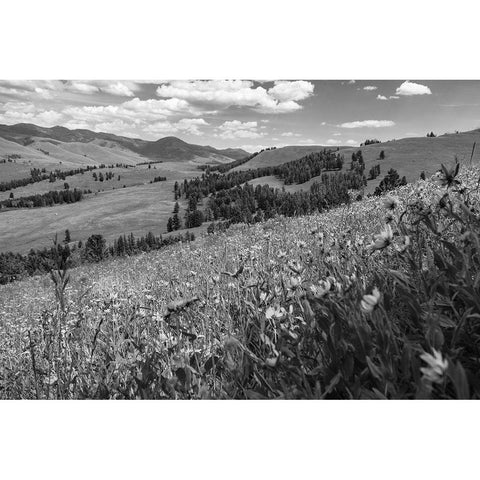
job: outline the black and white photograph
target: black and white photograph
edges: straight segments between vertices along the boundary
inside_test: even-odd
[[[72,473],[95,478],[146,476],[158,449],[164,463],[174,450],[173,471],[152,468],[176,479],[202,476],[192,465],[204,464],[207,478],[341,478],[340,464],[351,455],[364,478],[404,478],[433,461],[436,479],[470,474],[472,441],[457,429],[472,423],[480,396],[480,70],[459,42],[409,35],[423,24],[416,17],[405,31],[382,10],[354,7],[343,26],[338,5],[315,21],[314,2],[284,5],[254,8],[253,1],[237,6],[239,19],[220,2],[160,6],[141,1],[110,7],[77,6],[40,26],[43,13],[64,5],[32,6],[17,48],[12,34],[5,41],[7,62],[0,66],[0,416],[5,420],[7,452],[29,435],[49,431],[87,446],[91,438],[95,461],[103,460],[100,429],[113,439],[110,470],[95,467]],[[57,478],[39,469],[4,473],[6,478]],[[400,22],[415,14],[413,1],[395,9]],[[440,448],[453,461],[442,469],[431,456]],[[42,444],[30,463],[39,463],[47,451]],[[406,460],[398,469],[391,465],[396,452]],[[335,445],[346,450],[334,458],[326,452]],[[129,452],[124,442],[141,441],[146,443]],[[369,457],[375,449],[388,468]],[[454,467],[454,454],[470,459]],[[447,446],[460,437],[468,446]],[[416,451],[409,456],[399,449],[409,446]],[[322,471],[322,462],[338,465]],[[121,468],[129,455],[133,465]],[[374,439],[361,438],[368,429]],[[58,455],[70,465],[68,453]]]
[[[368,80],[234,80],[152,80],[148,81],[94,80],[1,81],[0,283],[2,398],[35,399],[468,399],[480,396],[480,367],[478,354],[480,307],[479,197],[480,129],[475,127],[480,110],[470,99],[480,93],[480,81]]]

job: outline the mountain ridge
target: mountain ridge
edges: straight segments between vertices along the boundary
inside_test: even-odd
[[[0,137],[26,147],[34,137],[46,138],[66,143],[77,142],[81,143],[102,142],[110,142],[105,148],[119,147],[124,148],[153,160],[178,161],[184,161],[193,160],[197,157],[207,158],[212,157],[216,160],[235,160],[248,156],[249,152],[237,148],[217,149],[213,147],[191,144],[173,136],[164,137],[155,141],[151,141],[123,136],[102,132],[96,132],[86,129],[70,129],[61,126],[47,127],[41,127],[34,124],[24,123],[10,125],[0,124]]]

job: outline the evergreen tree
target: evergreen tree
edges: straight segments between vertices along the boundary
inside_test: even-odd
[[[69,243],[71,242],[71,235],[69,229],[66,229],[65,232],[65,237],[64,242],[68,244]]]

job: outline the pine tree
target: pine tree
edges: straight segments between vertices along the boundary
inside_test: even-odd
[[[71,235],[69,229],[66,229],[65,232],[65,237],[64,242],[67,244],[71,242]]]

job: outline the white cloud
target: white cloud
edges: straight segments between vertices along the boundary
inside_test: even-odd
[[[340,140],[334,139],[328,139],[326,143],[328,145],[340,145],[342,142]]]
[[[176,122],[172,122],[166,121],[156,122],[145,127],[143,130],[154,135],[167,135],[177,133],[187,133],[193,135],[202,135],[202,133],[198,127],[210,125],[202,118],[192,119],[185,118]]]
[[[72,91],[81,93],[90,94],[99,92],[99,88],[95,85],[89,83],[73,81],[69,85],[69,90]]]
[[[388,120],[365,120],[361,121],[356,121],[343,123],[337,126],[344,128],[353,129],[356,128],[376,128],[391,127],[395,125],[395,122]]]
[[[274,82],[274,86],[267,90],[261,86],[254,87],[253,81],[239,80],[202,80],[200,81],[174,81],[162,84],[157,88],[156,92],[159,97],[181,99],[193,103],[213,106],[219,108],[226,108],[232,106],[250,107],[261,113],[286,113],[295,111],[302,108],[298,101],[308,98],[313,92],[314,86],[311,82],[299,81],[288,81]]]
[[[269,148],[273,145],[269,145],[249,144],[244,144],[246,145],[242,145],[238,148],[241,148],[247,151],[252,153],[254,152],[258,152],[267,148]],[[284,144],[276,144],[277,148],[281,148],[282,147],[286,145]]]
[[[365,86],[364,85],[363,90],[369,91],[373,91],[378,89],[377,88],[379,87],[375,86],[367,85],[369,86]]]
[[[275,99],[281,102],[294,101],[300,101],[309,97],[313,94],[314,86],[311,82],[303,81],[276,81],[273,87],[268,90],[268,94]]]
[[[388,100],[386,96],[378,94],[376,98],[379,100]]]
[[[347,145],[358,146],[359,144],[358,142],[352,139],[350,139],[345,142]]]
[[[291,132],[285,132],[280,134],[282,135],[280,136],[285,137],[301,137],[302,135],[302,134]]]
[[[236,120],[231,121],[226,121],[221,125],[217,128],[220,132],[218,136],[225,139],[244,138],[258,138],[266,135],[266,133],[257,131],[258,126],[257,121],[243,122]]]
[[[343,134],[339,132],[335,132],[334,134],[333,132],[333,136],[340,136]]]
[[[102,91],[114,95],[132,97],[135,95],[133,91],[125,84],[121,82],[117,82],[115,83],[111,83],[104,87],[102,87]]]
[[[389,99],[397,99],[401,98],[398,96],[393,95],[389,96]]]
[[[407,80],[403,83],[396,90],[396,95],[408,96],[419,95],[429,95],[432,93],[429,87],[418,83],[411,82]]]
[[[52,110],[43,110],[36,107],[33,103],[27,102],[6,102],[0,106],[0,123],[10,124],[23,123],[33,123],[41,126],[48,127],[58,125],[63,118],[63,115],[59,112]]]

